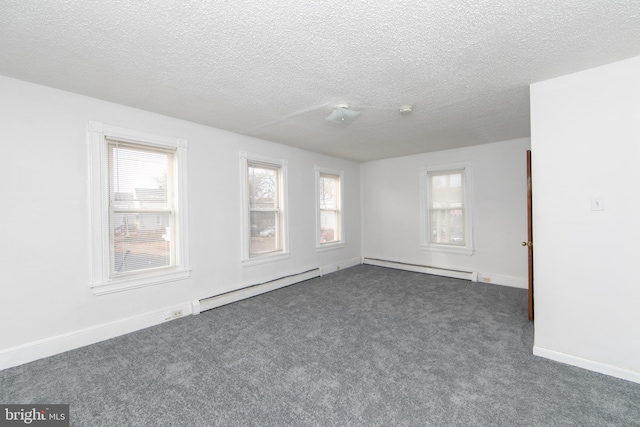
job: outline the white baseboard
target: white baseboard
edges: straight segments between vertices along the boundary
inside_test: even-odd
[[[199,300],[198,309],[198,313],[252,297],[297,283],[317,277],[321,275],[320,269],[316,268],[308,271],[274,280],[218,295]]]
[[[347,268],[362,264],[362,258],[357,257],[349,260],[344,261],[320,267],[321,276]]]
[[[545,358],[558,362],[607,375],[636,383],[640,383],[640,372],[632,371],[574,356],[535,346],[533,348],[533,354]]]
[[[194,314],[222,306],[231,303],[255,296],[310,279],[328,274],[339,270],[361,264],[361,258],[357,257],[344,261],[324,266],[301,273],[277,279],[264,283],[255,285],[218,295],[202,299],[193,303],[194,307],[198,307],[194,312]]]
[[[438,268],[395,261],[383,260],[363,257],[363,264],[378,266],[428,274],[462,279],[475,281],[476,273],[463,271]]]
[[[0,351],[0,370],[16,366],[99,342],[159,324],[171,319],[172,314],[181,317],[192,314],[192,303],[184,303],[131,317],[55,336],[28,343]],[[182,315],[178,315],[181,310]]]
[[[197,314],[203,311],[254,296],[339,270],[361,264],[361,258],[358,257],[293,275],[213,297],[180,304],[131,317],[59,335],[24,344],[0,351],[0,370],[9,368],[113,338],[153,326],[180,317],[192,314]]]
[[[361,264],[361,258],[354,258],[345,261],[300,273],[213,297],[172,306],[131,317],[39,340],[0,351],[0,370],[9,368],[113,338],[153,326],[177,318],[192,314],[198,314],[203,311],[254,296],[335,271]]]
[[[487,273],[464,271],[407,263],[399,261],[383,260],[372,258],[362,257],[362,264],[372,265],[428,274],[461,279],[477,282],[487,283],[500,285],[524,289],[528,288],[527,278],[523,278]]]
[[[526,278],[517,277],[500,275],[490,273],[486,273],[478,272],[478,282],[496,284],[511,287],[519,288],[524,289],[528,289],[528,279]]]

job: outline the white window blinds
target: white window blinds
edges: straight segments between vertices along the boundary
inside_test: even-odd
[[[107,139],[108,157],[109,232],[110,246],[110,277],[136,272],[172,267],[176,266],[174,238],[175,228],[174,179],[174,166],[175,150],[148,146]]]
[[[282,250],[282,231],[280,210],[280,170],[278,166],[254,162],[249,162],[247,169],[248,175],[247,179],[249,192],[250,234],[249,255],[253,256],[280,251]]]
[[[341,213],[340,176],[320,172],[318,181],[319,185],[318,191],[319,197],[320,221],[320,228],[319,243],[322,244],[338,242],[341,240],[341,225],[340,223]]]
[[[465,229],[465,207],[464,170],[456,170],[458,171],[435,172],[429,173],[429,190],[430,198],[429,203],[430,225],[430,239],[432,243],[450,245],[465,246],[466,243],[465,238],[466,234]]]

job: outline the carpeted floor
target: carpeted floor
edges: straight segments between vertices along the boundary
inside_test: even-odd
[[[69,403],[72,425],[85,426],[401,426],[405,425],[476,426],[640,426],[640,385],[531,356],[533,325],[527,321],[526,294],[524,290],[368,266],[358,266],[220,308],[0,372],[0,403]]]

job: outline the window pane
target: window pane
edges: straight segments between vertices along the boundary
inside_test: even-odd
[[[146,209],[165,208],[170,205],[168,183],[173,152],[153,151],[131,147],[114,141],[109,144],[110,154],[109,158],[110,182],[110,199],[112,207],[125,208],[142,208]]]
[[[321,224],[320,233],[320,243],[334,242],[339,240],[338,225],[339,227],[339,215],[337,211],[320,211],[320,220]]]
[[[449,174],[450,183],[450,187],[461,187],[462,185],[462,174],[460,173]]]
[[[279,250],[279,244],[278,233],[279,229],[278,222],[278,213],[273,211],[266,212],[252,211],[250,214],[250,223],[251,233],[249,250],[251,255]]]
[[[248,165],[248,182],[249,190],[250,208],[257,208],[274,209],[277,205],[277,169],[262,167],[254,165]]]
[[[175,261],[172,235],[174,231],[173,218],[172,184],[173,174],[172,168],[175,152],[171,150],[149,148],[113,140],[109,140],[108,146],[109,152],[109,225],[111,244],[111,274],[139,271],[174,265]]]
[[[318,183],[319,213],[320,230],[319,231],[319,243],[321,244],[341,241],[340,218],[341,203],[340,188],[340,176],[327,173],[319,173],[318,178]]]
[[[432,243],[457,245],[464,246],[465,242],[464,217],[462,209],[453,209],[451,210],[432,210],[430,216],[430,223],[431,227],[430,234],[430,238]]]
[[[430,193],[431,197],[430,204],[431,208],[449,208],[462,207],[464,199],[464,190],[462,172],[457,172],[453,173],[449,173],[433,175],[430,175],[431,190]]]
[[[115,274],[154,268],[172,266],[171,249],[172,216],[168,211],[160,213],[113,213],[110,228],[113,245],[112,262],[112,270]]]
[[[447,187],[447,179],[446,175],[431,175],[432,185],[432,190],[442,189]]]
[[[319,183],[320,205],[320,209],[339,209],[338,202],[338,190],[339,178],[335,176],[327,175],[320,175]]]

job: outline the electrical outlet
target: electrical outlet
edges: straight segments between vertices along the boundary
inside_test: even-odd
[[[172,310],[165,313],[164,320],[170,320],[178,318],[183,316],[184,314],[183,309],[174,309],[176,310]]]
[[[604,199],[601,195],[596,197],[592,197],[591,200],[591,210],[594,211],[604,210]]]

